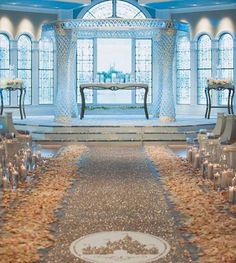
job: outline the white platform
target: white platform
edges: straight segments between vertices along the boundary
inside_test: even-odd
[[[182,141],[192,134],[203,128],[210,130],[215,126],[216,119],[211,119],[177,116],[176,122],[161,122],[159,119],[151,117],[148,121],[143,115],[86,115],[82,121],[78,118],[73,119],[69,122],[59,122],[55,121],[53,116],[31,116],[24,120],[20,120],[19,118],[14,118],[14,123],[17,129],[28,130],[32,133],[34,139],[41,141],[170,141]]]

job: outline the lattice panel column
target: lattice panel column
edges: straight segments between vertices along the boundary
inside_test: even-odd
[[[73,30],[65,30],[59,27],[55,31],[55,35],[57,50],[57,63],[58,67],[57,78],[56,108],[55,113],[55,120],[60,121],[69,121],[73,117],[77,117],[78,113],[78,109],[76,99],[76,74],[75,70],[76,66],[76,46],[77,36]]]
[[[160,30],[160,35],[161,33],[159,44],[159,49],[161,60],[161,65],[162,69],[160,82],[162,86],[162,91],[160,107],[160,120],[164,122],[173,121],[175,121],[176,114],[175,111],[175,103],[173,89],[172,81],[173,65],[174,53],[175,49],[176,35],[176,31],[172,26],[170,21],[169,29],[164,30],[164,29]]]
[[[159,34],[158,32],[157,37],[153,42],[153,73],[154,71],[153,78],[153,94],[152,113],[153,117],[159,117],[160,113],[160,109],[162,90],[162,74],[163,76],[162,69],[163,69],[162,64],[163,58],[161,57],[162,55],[162,53],[159,47],[160,37],[160,32]]]

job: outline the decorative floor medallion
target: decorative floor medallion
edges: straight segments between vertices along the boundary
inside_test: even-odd
[[[76,240],[71,244],[70,249],[71,253],[77,257],[91,263],[109,263],[113,262],[124,263],[146,263],[151,262],[167,255],[170,249],[170,245],[166,241],[161,238],[148,234],[138,232],[124,231],[113,231],[109,232],[101,232],[88,235]]]

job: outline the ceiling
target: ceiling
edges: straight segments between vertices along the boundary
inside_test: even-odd
[[[225,5],[236,5],[236,0],[139,0],[139,3],[156,9],[171,9],[190,8],[197,8],[201,7],[202,8],[211,6],[213,7]]]
[[[74,9],[82,6],[82,5],[90,3],[90,0],[50,0],[52,1],[46,0],[0,0],[0,8],[4,6],[8,6],[15,8],[20,7],[24,7],[37,9],[38,8],[43,9],[41,8],[50,9],[63,9],[67,10],[70,9]],[[236,0],[180,0],[138,0],[140,4],[153,8],[158,9],[170,9],[191,8],[195,8],[199,7],[203,8],[206,6],[214,6],[229,5],[236,4]]]

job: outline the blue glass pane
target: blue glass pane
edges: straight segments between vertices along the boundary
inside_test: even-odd
[[[83,19],[100,19],[112,17],[112,1],[107,1],[100,3],[91,8],[84,16]]]
[[[53,43],[51,40],[45,39],[44,40],[40,40],[39,45],[39,104],[52,104],[53,102],[54,81],[54,58]]]
[[[131,4],[127,2],[118,0],[116,3],[116,16],[120,18],[135,19],[143,19],[147,18],[145,16],[138,8]],[[113,13],[113,11],[114,5],[113,7],[112,1],[106,1],[98,4],[94,6],[85,14],[83,18],[86,19],[101,19],[108,18],[112,17]]]
[[[77,42],[77,100],[80,104],[81,101],[79,89],[79,85],[83,83],[89,83],[93,82],[93,75],[94,55],[94,48],[93,39],[78,39]],[[91,90],[86,89],[84,93],[85,95],[85,99],[87,103],[93,103],[93,91]]]
[[[148,103],[151,103],[152,99],[152,43],[151,39],[136,39],[135,44],[135,78],[136,82],[143,83],[149,84]],[[144,90],[142,89],[137,89],[136,92],[136,103],[143,103],[144,99]]]
[[[147,18],[145,16],[138,8],[127,2],[121,1],[117,1],[117,16],[122,18],[133,19],[143,19]]]
[[[26,87],[26,91],[25,104],[31,104],[32,94],[32,46],[31,39],[26,35],[21,35],[18,40],[18,78],[22,79],[25,87]]]
[[[233,80],[233,39],[231,35],[227,33],[222,35],[219,41],[219,59],[218,74],[219,78]],[[218,102],[221,105],[227,104],[228,94],[227,90],[223,92],[219,92]]]
[[[202,35],[198,40],[197,48],[198,56],[198,85],[197,89],[198,99],[198,104],[205,104],[206,102],[205,93],[204,91],[207,86],[207,79],[211,77],[211,69],[212,65],[211,58],[211,40],[209,36],[207,35]]]
[[[188,38],[187,37],[183,37],[178,39],[176,53],[177,80],[176,91],[177,103],[180,104],[190,104],[190,91],[191,87],[190,70],[190,42]]]

